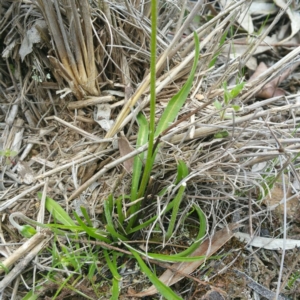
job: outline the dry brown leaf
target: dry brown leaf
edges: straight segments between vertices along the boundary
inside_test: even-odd
[[[293,218],[294,216],[297,212],[299,207],[298,202],[299,204],[299,197],[297,194],[293,195],[292,190],[289,183],[289,178],[285,174],[285,184],[287,187],[286,196],[284,195],[284,191],[283,186],[281,181],[276,182],[271,190],[270,194],[267,195],[263,201],[267,206],[270,210],[271,209],[276,206],[275,210],[277,213],[282,214],[284,213],[284,204],[280,204],[284,199],[285,198],[290,200],[286,202],[286,213],[288,218]]]
[[[291,23],[291,32],[289,36],[285,39],[280,42],[283,43],[284,43],[289,40],[293,37],[299,32],[300,28],[300,16],[298,12],[293,10],[291,5],[287,6],[287,4],[285,0],[274,0],[274,3],[278,6],[283,9],[285,9],[287,7],[286,11],[286,13],[290,19]]]
[[[260,91],[256,96],[264,99],[268,99],[270,98],[284,95],[285,93],[282,89],[278,88],[278,85],[289,76],[292,72],[299,64],[300,63],[295,63],[294,65],[283,72],[279,77],[275,78],[266,84]],[[268,69],[267,65],[263,62],[261,62],[252,76],[250,77],[249,82],[250,82],[255,79],[263,73]]]
[[[225,228],[215,233],[212,238],[208,238],[200,245],[198,249],[193,252],[190,256],[192,257],[197,256],[205,256],[205,258],[192,262],[187,262],[177,263],[172,265],[172,270],[168,269],[160,276],[159,280],[169,287],[184,278],[184,274],[188,275],[196,269],[206,260],[223,246],[227,241],[231,239],[234,234],[233,231],[236,228],[240,226],[235,223],[234,224],[230,224]],[[150,288],[142,292],[135,294],[131,289],[129,292],[131,296],[138,297],[143,297],[147,296],[152,295],[158,292],[155,286],[151,286]]]
[[[122,157],[132,152],[133,150],[133,149],[129,142],[125,136],[121,136],[118,140],[118,144],[121,157]],[[133,163],[134,159],[133,158],[127,159],[129,160],[124,161],[123,165],[127,172],[131,172],[131,171],[133,167]]]

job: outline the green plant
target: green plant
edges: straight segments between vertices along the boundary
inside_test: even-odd
[[[161,145],[159,141],[160,136],[177,117],[189,94],[192,86],[199,58],[200,49],[198,36],[194,32],[195,52],[194,61],[188,79],[177,94],[172,97],[164,111],[157,125],[155,124],[156,100],[156,41],[157,1],[153,0],[151,4],[152,27],[151,36],[151,65],[150,70],[151,74],[150,95],[150,116],[149,123],[141,112],[137,117],[139,127],[136,148],[148,142],[148,150],[146,154],[142,153],[134,158],[133,170],[130,195],[116,196],[111,193],[104,202],[104,209],[103,220],[104,228],[98,229],[94,228],[87,212],[82,208],[83,219],[74,212],[77,225],[69,216],[53,199],[46,197],[46,208],[60,224],[40,224],[34,221],[27,221],[33,225],[50,228],[58,235],[67,235],[74,238],[84,231],[89,237],[110,245],[122,242],[131,252],[133,257],[137,260],[141,268],[166,299],[180,299],[171,289],[159,281],[153,273],[145,264],[139,255],[142,255],[145,259],[149,257],[166,262],[186,262],[198,260],[203,257],[188,257],[200,244],[206,232],[206,219],[200,207],[194,203],[190,208],[189,212],[194,214],[198,217],[200,225],[195,241],[184,251],[171,255],[138,252],[126,243],[134,233],[139,232],[146,228],[157,227],[159,218],[165,218],[170,220],[165,237],[168,241],[175,233],[176,225],[187,184],[186,179],[189,173],[187,165],[181,159],[178,163],[176,180],[168,187],[162,187],[156,192],[156,196],[166,200],[166,205],[160,215],[154,214],[144,216],[141,222],[137,222],[143,215],[142,202],[147,200],[147,191],[149,187],[149,179],[154,166],[155,158]],[[102,249],[106,263],[112,275],[111,299],[119,299],[119,282],[121,277],[118,272],[117,258],[120,254],[116,250],[108,252],[104,245]],[[58,256],[57,260],[62,267],[72,267],[77,270],[76,265],[81,264],[76,256],[68,255],[68,251],[63,250],[63,255]],[[129,200],[130,208],[124,210],[123,199]],[[68,277],[60,287],[66,286],[71,277]],[[184,226],[183,222],[187,218],[183,218],[181,226]],[[173,196],[169,198],[170,190]],[[53,252],[53,257],[57,255]]]
[[[255,32],[253,32],[253,35],[260,36],[263,32],[270,17],[270,15],[267,15],[265,19],[262,23],[259,29]]]
[[[300,278],[300,273],[299,271],[295,271],[297,272],[292,273],[287,283],[287,287],[290,289],[294,286],[295,282]]]
[[[18,153],[15,151],[8,149],[4,150],[0,150],[0,156],[2,156],[6,158],[5,164],[7,165],[11,165],[13,163],[13,159]]]
[[[232,100],[238,96],[242,90],[245,84],[245,82],[241,82],[229,91],[227,86],[227,82],[224,82],[223,85],[224,93],[224,97],[223,95],[224,102],[222,103],[220,103],[217,99],[214,103],[215,108],[221,111],[220,114],[221,120],[224,120],[225,114],[226,109]],[[240,106],[236,105],[231,105],[231,109],[232,108],[235,110],[233,111],[238,111],[240,108]]]
[[[141,268],[149,278],[157,287],[166,298],[170,299],[171,290],[157,280],[155,275],[149,270],[140,258],[136,251],[126,244],[132,234],[147,227],[156,226],[159,215],[150,216],[143,219],[142,223],[136,224],[140,214],[142,214],[142,201],[146,201],[149,179],[153,168],[156,155],[160,146],[159,142],[154,141],[163,131],[167,129],[177,116],[179,111],[183,105],[191,89],[199,57],[199,43],[198,36],[194,33],[195,47],[196,48],[194,62],[189,76],[186,82],[179,92],[170,100],[156,127],[155,124],[155,108],[156,94],[155,94],[156,82],[156,1],[152,1],[152,24],[151,47],[151,65],[150,70],[151,74],[150,97],[150,117],[149,124],[141,112],[137,117],[139,128],[136,147],[143,145],[148,141],[149,146],[144,166],[143,164],[145,157],[143,153],[135,157],[134,161],[130,196],[125,196],[124,199],[130,199],[131,205],[124,215],[124,210],[122,207],[122,200],[123,196],[115,198],[112,193],[104,203],[105,228],[108,233],[108,237],[112,242],[123,241],[130,249],[137,260]],[[188,169],[186,165],[183,161],[179,161],[177,172],[177,177],[175,183],[177,190],[173,198],[165,208],[164,214],[170,214],[170,221],[165,238],[168,239],[174,234],[174,229],[178,214],[179,209],[186,186],[184,180],[188,174]],[[197,237],[196,243],[181,253],[174,255],[166,255],[151,253],[139,253],[146,257],[150,257],[164,261],[180,261],[195,260],[200,258],[189,258],[187,257],[193,250],[197,246],[201,243],[201,238],[204,236],[206,227],[206,220],[200,208],[197,206],[196,210],[201,224],[201,228]],[[106,252],[106,260],[114,277],[112,287],[112,299],[117,299],[118,295],[118,283],[119,277],[116,268],[115,259],[113,254],[113,262],[110,261]],[[163,188],[156,193],[162,198],[166,195],[168,188]],[[82,221],[76,216],[77,221],[82,225]],[[85,231],[89,234],[90,228]],[[171,299],[175,299],[174,293]]]

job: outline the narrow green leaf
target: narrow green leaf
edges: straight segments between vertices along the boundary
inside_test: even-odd
[[[116,200],[116,203],[118,218],[119,223],[122,224],[123,224],[125,217],[123,211],[123,206],[122,206],[123,195],[119,196]]]
[[[147,266],[135,250],[131,250],[132,253],[138,262],[141,269],[148,277],[149,279],[159,292],[161,295],[167,299],[178,300],[183,300],[175,293],[174,293],[172,289],[161,282],[157,277]]]
[[[93,263],[89,265],[88,272],[88,273],[87,277],[90,282],[94,283],[95,280],[94,277],[97,273],[98,272],[97,269],[97,261],[93,256],[92,254],[91,257],[93,259]]]
[[[105,226],[108,232],[116,239],[127,240],[127,238],[118,233],[115,229],[114,226],[112,218],[112,210],[113,196],[111,195],[109,195],[108,199],[104,201],[104,212],[107,224],[106,226]]]
[[[156,47],[157,41],[157,16],[158,12],[157,5],[157,0],[151,0],[151,30],[150,53],[150,106],[149,127],[149,131],[148,146],[146,160],[145,165],[141,179],[137,195],[137,199],[143,196],[145,192],[149,179],[153,164],[153,156],[154,146],[155,132],[156,96],[156,61],[157,51]],[[134,216],[131,220],[132,224],[135,224],[137,216]],[[126,227],[129,228],[130,226]]]
[[[107,250],[105,249],[103,249],[103,253],[107,264],[113,276],[113,281],[112,279],[113,284],[112,289],[112,295],[110,299],[111,300],[118,300],[119,298],[119,294],[120,290],[119,286],[119,282],[122,278],[122,276],[120,276],[117,270],[116,258],[117,256],[115,252],[112,252],[113,259],[110,258]]]
[[[214,138],[224,138],[228,136],[229,135],[228,131],[222,131],[220,132],[219,132],[215,134],[214,133]]]
[[[195,242],[187,249],[177,254],[173,255],[170,256],[175,257],[185,257],[189,255],[195,251],[200,245],[206,233],[206,219],[205,215],[199,206],[194,204],[193,206],[197,213],[199,218],[199,224],[200,222],[199,231],[197,237],[195,238]]]
[[[178,93],[172,97],[162,115],[156,129],[155,136],[157,136],[163,131],[174,121],[187,98],[192,86],[194,77],[196,71],[199,58],[199,52],[200,54],[199,45],[199,40],[198,36],[194,31],[195,51],[195,55],[193,65],[189,76],[186,82]]]
[[[144,152],[134,158],[133,172],[132,176],[131,195],[131,201],[132,201],[136,200],[137,194],[142,172],[142,167],[145,155],[145,153]],[[141,112],[139,115],[138,113],[137,119],[139,127],[137,141],[136,146],[137,148],[147,143],[148,139],[149,131],[148,123],[147,120]]]
[[[230,92],[230,96],[232,100],[233,99],[239,95],[243,88],[245,84],[245,82],[241,82],[241,83],[236,85]]]
[[[127,233],[128,235],[141,230],[142,229],[148,226],[156,220],[157,218],[158,217],[154,216],[143,223],[138,225],[138,226],[131,228],[128,229]]]
[[[226,91],[224,91],[224,101],[227,106],[232,99],[230,92],[229,93],[226,89]]]
[[[211,60],[209,64],[209,68],[210,68],[215,65],[216,61],[218,57],[221,52],[222,51],[217,51],[215,55],[214,55],[212,60]],[[229,30],[227,29],[223,34],[221,38],[219,43],[219,47],[223,47],[221,46],[223,45],[225,41]]]
[[[9,268],[7,268],[1,261],[0,263],[0,270],[5,272],[7,275],[9,272]]]
[[[70,230],[78,232],[84,231],[83,230],[81,226],[73,226],[57,224],[41,224],[44,226],[39,225],[40,227],[53,229],[59,229]],[[64,231],[64,234],[66,234],[66,231]]]
[[[154,253],[147,253],[147,256],[145,253],[145,257],[147,257],[158,260],[164,262],[191,262],[200,260],[206,257],[204,256],[197,256],[189,257],[185,256],[165,255]],[[193,252],[192,250],[191,254]],[[195,248],[196,249],[199,247]],[[186,249],[187,250],[190,248]]]
[[[189,173],[188,168],[184,161],[183,160],[179,160],[178,162],[177,169],[177,175],[175,183],[177,185],[183,178],[187,177],[188,173]]]
[[[107,264],[114,278],[115,277],[117,280],[121,280],[122,278],[119,274],[117,270],[117,266],[114,264],[115,260],[113,259],[112,261],[111,258],[109,256],[108,251],[105,249],[103,249],[103,253]]]
[[[185,190],[186,186],[186,183],[183,183],[180,187],[177,194],[174,199],[174,204],[172,212],[171,217],[166,235],[166,238],[167,240],[171,238],[175,225],[177,216],[178,216],[179,207],[182,200],[183,194]]]
[[[221,110],[222,108],[222,104],[217,100],[213,103],[214,105],[217,110]]]
[[[147,252],[149,253],[143,253],[145,252],[135,250],[134,248],[125,242],[122,242],[129,248],[127,249],[132,250],[137,252],[141,255],[148,259],[153,259],[158,260],[164,262],[191,262],[198,261],[206,257],[204,256],[191,256],[193,257],[180,256],[180,253],[179,253],[175,255],[168,255],[153,253]],[[194,248],[197,249],[198,247]],[[185,251],[188,250],[187,248]]]
[[[112,194],[111,193],[108,197],[108,198],[105,202],[105,204],[107,208],[110,213],[110,216],[112,212],[114,207],[114,198]]]
[[[223,82],[224,96],[224,101],[226,105],[230,102],[231,98],[231,95],[229,91],[228,90],[227,86],[227,82]]]
[[[142,174],[142,170],[145,154],[144,152],[134,158],[133,171],[132,177],[131,192],[131,202],[135,201],[138,196],[138,191]],[[137,117],[139,128],[136,146],[137,148],[147,143],[149,134],[149,125],[147,120],[141,112]],[[129,208],[127,215],[132,215],[139,210],[140,206],[140,202],[139,202]],[[126,228],[126,231],[130,230],[135,222],[137,218],[131,218]]]
[[[20,232],[23,236],[27,238],[31,238],[32,236],[36,234],[36,232],[35,228],[29,225],[25,225],[20,227],[22,228],[20,231]]]
[[[157,219],[157,216],[155,216],[149,219],[145,222],[135,227],[130,229],[127,233],[127,234],[131,234],[142,229],[146,227],[152,223]],[[174,205],[174,201],[171,202],[167,205],[166,212],[170,211],[173,207]]]
[[[113,226],[112,216],[111,216],[112,214],[113,206],[112,202],[113,204],[113,196],[110,194],[108,197],[108,199],[104,201],[104,210],[106,221],[108,225],[112,225]]]
[[[232,105],[232,108],[235,110],[233,111],[237,111],[236,112],[240,110],[240,106],[238,105]]]
[[[126,241],[127,239],[126,237],[120,234],[115,230],[114,226],[106,224],[108,225],[105,226],[107,230],[115,239],[119,239],[123,241]]]
[[[70,226],[76,226],[74,222],[71,218],[65,211],[56,201],[51,198],[47,196],[46,195],[46,200],[45,205],[46,209],[52,214],[54,218],[62,223],[62,224]],[[42,197],[42,193],[40,192],[38,192],[38,198],[41,199]]]
[[[37,300],[40,296],[39,292],[41,292],[42,288],[42,287],[37,286],[34,291],[32,290],[31,290],[21,299],[24,300]]]
[[[119,298],[120,291],[119,282],[117,279],[113,278],[113,285],[111,291],[112,289],[112,296],[111,296],[110,300],[118,300]]]
[[[221,52],[217,52],[209,63],[208,68],[210,68],[214,66],[220,53]]]
[[[81,226],[83,229],[89,236],[101,241],[105,242],[109,244],[112,242],[107,238],[105,236],[99,235],[99,234],[95,232],[95,228],[90,228],[87,226],[85,224],[79,217],[76,213],[77,212],[73,212],[74,215],[77,221]]]
[[[220,40],[220,41],[219,45],[222,46],[224,44],[229,31],[229,29],[225,30],[225,31],[222,36]]]
[[[93,227],[93,224],[87,212],[85,207],[81,206],[80,208],[83,215],[85,219],[88,226]]]

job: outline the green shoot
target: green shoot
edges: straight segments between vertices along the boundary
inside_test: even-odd
[[[153,0],[151,3],[151,43],[150,50],[151,48],[150,69],[150,111],[149,132],[148,149],[147,154],[146,163],[141,182],[138,193],[138,198],[142,197],[145,191],[152,167],[153,161],[153,152],[155,133],[155,124],[156,90],[156,48],[157,26],[157,0]]]
[[[178,192],[173,201],[174,201],[174,204],[170,221],[168,229],[166,234],[166,238],[167,240],[171,238],[175,225],[178,214],[180,204],[182,200],[183,194],[185,190],[186,186],[186,183],[183,183],[180,187]]]
[[[228,82],[224,82],[223,84],[224,94],[223,99],[224,97],[224,104],[220,103],[217,99],[214,103],[215,108],[220,111],[220,116],[221,120],[224,120],[225,116],[226,109],[229,105],[233,99],[237,97],[243,89],[245,82],[242,82],[238,84],[230,90],[228,90],[227,83]],[[234,111],[237,111],[241,108],[237,105],[233,105],[230,107],[234,109]]]
[[[36,234],[36,229],[29,225],[19,225],[13,218],[17,216],[22,219],[23,214],[17,212],[15,213],[10,214],[9,219],[10,223],[19,231],[21,235],[27,238],[31,238],[32,236]],[[24,217],[26,218],[25,215]]]
[[[171,288],[162,283],[157,277],[147,266],[138,254],[138,253],[132,250],[131,251],[132,253],[138,262],[141,269],[148,277],[149,279],[159,292],[159,293],[167,299],[172,299],[174,300],[179,299],[177,300],[183,299],[173,292]]]
[[[18,153],[18,152],[8,149],[4,150],[0,150],[0,156],[2,156],[6,158],[5,163],[6,165],[10,166],[12,164],[12,160]]]
[[[118,300],[119,298],[119,282],[122,278],[119,274],[117,270],[117,256],[116,252],[112,252],[112,261],[111,258],[110,258],[107,250],[103,249],[104,256],[107,264],[113,276],[112,297],[109,299],[114,300]]]
[[[300,273],[299,271],[295,271],[297,272],[292,273],[288,281],[287,286],[290,290],[294,285],[295,283],[300,277]]]
[[[74,222],[70,217],[68,214],[56,201],[49,197],[46,197],[46,203],[45,205],[47,210],[52,214],[54,218],[62,223],[62,224],[72,226],[76,226]],[[38,195],[39,199],[43,198],[42,197],[42,193],[39,192]]]

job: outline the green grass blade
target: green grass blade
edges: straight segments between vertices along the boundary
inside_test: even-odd
[[[194,207],[198,215],[200,224],[199,229],[199,231],[194,243],[188,248],[180,253],[168,256],[161,255],[157,254],[149,253],[154,258],[166,261],[172,261],[173,258],[183,258],[183,260],[177,260],[180,261],[186,261],[185,258],[197,249],[200,245],[206,233],[206,219],[205,215],[202,211],[199,206],[195,205],[194,206]],[[146,227],[155,221],[157,217],[155,216],[150,219],[142,224],[139,225],[134,228],[129,232],[130,234],[142,229]],[[173,208],[174,202],[171,202],[167,207],[166,212]],[[196,258],[196,260],[201,258],[199,257],[200,258]]]
[[[148,277],[149,279],[159,292],[159,293],[167,299],[178,300],[183,300],[175,293],[174,293],[172,289],[161,282],[157,277],[147,266],[135,250],[131,250],[132,253],[138,262],[141,269]]]
[[[95,228],[90,228],[87,226],[85,224],[79,217],[76,213],[77,212],[73,212],[74,215],[77,221],[85,232],[91,237],[95,238],[96,239],[107,243],[109,244],[112,242],[109,239],[104,236],[100,235],[95,232]]]
[[[157,6],[157,0],[151,0],[151,30],[150,53],[151,51],[150,60],[150,107],[149,130],[148,147],[146,160],[141,181],[137,195],[137,198],[141,198],[144,194],[147,186],[152,168],[153,162],[153,153],[155,133],[155,118],[156,108],[155,110],[156,104],[156,59],[157,53],[156,48],[157,40],[156,42],[157,36],[157,15],[158,11]],[[136,219],[134,216],[133,222],[134,224]]]
[[[74,222],[64,209],[54,200],[51,198],[47,196],[46,199],[45,206],[48,211],[52,214],[54,218],[60,222],[65,225],[74,226],[76,226]],[[42,193],[38,192],[38,198],[41,199],[42,197]]]
[[[146,227],[152,223],[157,219],[157,216],[155,216],[149,219],[145,222],[131,229],[126,233],[131,234],[142,229]],[[170,211],[173,207],[174,206],[174,202],[173,201],[171,202],[167,205],[166,212]]]
[[[139,186],[142,170],[143,161],[145,156],[144,152],[134,158],[133,173],[132,177],[131,196],[131,201],[132,201],[136,200],[138,188]],[[147,120],[144,116],[144,115],[140,113],[137,117],[139,128],[137,140],[136,147],[137,148],[147,143],[149,134],[149,129]]]
[[[125,217],[123,211],[123,198],[131,198],[125,195],[122,195],[120,196],[116,199],[116,204],[117,210],[118,220],[120,224],[123,224]]]
[[[128,230],[127,234],[131,234],[140,230],[148,226],[156,220],[158,218],[155,216],[151,218],[143,223],[136,226]]]
[[[199,58],[199,40],[198,35],[194,32],[195,50],[195,55],[193,65],[189,76],[186,82],[179,92],[175,95],[172,98],[169,102],[161,117],[156,129],[155,136],[157,136],[169,126],[174,121],[187,98],[192,86]]]
[[[37,300],[39,298],[42,291],[45,290],[45,287],[39,286],[34,288],[36,289],[35,290],[31,290],[21,299],[24,300]]]
[[[115,253],[113,252],[114,259],[112,261],[111,258],[109,256],[108,251],[105,249],[103,249],[103,253],[106,260],[106,262],[114,278],[118,279],[116,280],[121,280],[122,278],[119,274],[117,270],[117,266],[115,264],[116,260],[115,257]]]
[[[174,199],[174,204],[171,217],[166,235],[166,240],[169,240],[171,237],[172,236],[176,221],[178,214],[180,204],[182,200],[183,194],[186,188],[186,183],[183,183],[180,187],[177,194]]]
[[[133,201],[137,199],[139,185],[142,174],[142,170],[145,154],[144,152],[134,158],[133,171],[131,189],[131,201]],[[137,148],[147,143],[149,134],[149,127],[148,122],[144,115],[140,113],[137,117],[139,128],[136,146]],[[131,206],[128,212],[128,215],[131,215],[138,211],[140,207],[140,202],[136,204],[132,206]],[[135,222],[137,218],[131,218],[126,228],[126,231],[130,230]]]
[[[119,285],[119,281],[117,279],[113,278],[112,295],[110,299],[111,300],[118,300],[119,298],[120,290]]]
[[[247,82],[242,82],[238,84],[230,91],[230,92],[231,99],[233,99],[239,95],[243,88],[246,83]]]
[[[107,231],[116,239],[119,239],[123,241],[126,241],[127,239],[126,237],[118,233],[115,229],[113,225],[108,225],[107,223],[106,227]]]
[[[93,227],[93,224],[87,212],[85,207],[81,206],[80,208],[83,215],[85,219],[88,226]]]
[[[116,261],[116,255],[113,251],[113,260],[110,259],[108,252],[106,249],[103,249],[104,256],[107,264],[113,276],[113,281],[112,279],[113,284],[112,289],[112,295],[110,299],[113,300],[118,300],[119,298],[120,289],[119,288],[119,282],[122,278],[119,274],[117,270]]]
[[[113,206],[113,196],[110,194],[108,197],[108,199],[104,201],[104,210],[106,222],[108,225],[112,225],[113,227],[113,223],[111,215],[112,214]]]
[[[145,222],[135,227],[130,229],[130,230],[126,233],[131,234],[142,229],[146,227],[152,223],[157,219],[157,216],[155,216],[149,219]],[[166,212],[170,211],[173,207],[174,205],[174,201],[173,201],[168,204],[166,209],[165,212]],[[163,189],[161,193],[159,193],[159,196],[162,196],[167,190],[168,189]]]
[[[190,262],[197,261],[201,260],[205,258],[205,256],[198,256],[188,257],[184,257],[169,255],[165,255],[154,253],[147,253],[147,256],[146,254],[144,255],[152,258],[163,262]]]
[[[202,240],[204,237],[206,233],[206,219],[205,215],[201,209],[198,205],[194,205],[194,207],[198,215],[200,224],[199,229],[199,231],[194,243],[187,249],[177,254],[171,256],[174,257],[184,257],[189,255],[193,252],[199,247],[202,242]]]
[[[108,199],[104,201],[104,212],[107,224],[106,227],[107,231],[116,239],[120,239],[124,241],[128,239],[127,238],[118,233],[115,229],[114,226],[112,218],[112,212],[113,200],[113,196],[111,195],[109,195]]]
[[[218,57],[221,52],[222,51],[217,51],[213,58],[210,62],[208,66],[210,68],[215,65],[216,61]],[[228,28],[223,34],[220,40],[219,47],[220,48],[221,48],[225,41],[229,30]]]
[[[189,173],[188,168],[184,161],[183,160],[179,160],[177,168],[177,175],[175,183],[177,185],[183,178],[187,177],[188,173]]]
[[[186,257],[182,257],[174,255],[168,255],[153,253],[147,253],[147,254],[141,251],[139,251],[135,249],[131,246],[125,242],[123,242],[127,247],[128,249],[136,252],[140,255],[145,257],[146,258],[151,259],[155,259],[164,262],[192,262],[201,260],[205,258],[205,256],[198,256]]]
[[[143,151],[142,153],[134,158],[133,167],[131,186],[131,194],[130,192],[131,200],[129,201],[135,201],[138,197],[138,191],[142,175],[142,171],[145,154]],[[140,112],[137,116],[138,126],[139,124],[139,130],[136,145],[137,148],[147,143],[149,135],[149,125],[147,119]],[[140,207],[140,202],[130,207],[128,211],[127,215],[131,215],[138,211]],[[131,218],[126,228],[126,231],[130,230],[135,222],[136,218]]]
[[[94,277],[97,273],[97,261],[93,255],[91,255],[91,259],[93,260],[93,263],[89,265],[87,277],[90,282],[93,282],[94,281]]]

